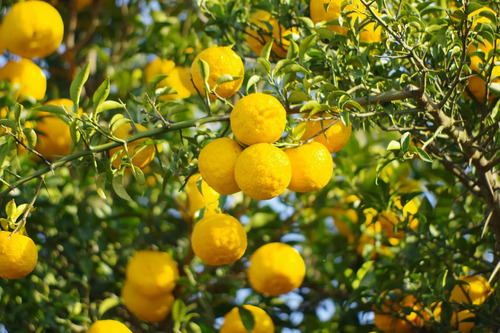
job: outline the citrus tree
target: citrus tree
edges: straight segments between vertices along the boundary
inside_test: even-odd
[[[278,1],[242,0],[118,0],[16,1],[1,1],[0,66],[0,327],[12,332],[491,332],[500,330],[498,284],[500,244],[499,114],[500,74],[497,62],[498,1],[345,0]]]

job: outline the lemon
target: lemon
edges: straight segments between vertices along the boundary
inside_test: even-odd
[[[342,149],[347,143],[351,135],[352,130],[351,123],[348,127],[343,123],[341,119],[331,119],[319,121],[314,119],[314,118],[305,122],[306,124],[305,131],[301,139],[303,141],[308,140],[315,136],[314,141],[321,143],[327,147],[330,153],[335,153]],[[317,134],[325,128],[327,128],[323,133]]]
[[[42,58],[54,53],[62,41],[64,33],[64,23],[59,13],[53,6],[46,2],[42,1],[27,1],[14,4],[3,20],[2,38],[8,51],[25,58],[33,58],[35,57]]]
[[[59,118],[47,112],[39,111],[36,116],[41,118],[37,123],[36,128],[39,133],[37,143],[35,150],[48,159],[54,159],[60,156],[65,156],[70,153],[71,141],[71,136],[69,126],[68,124]],[[64,99],[57,99],[46,102],[45,105],[53,105],[63,107],[68,110],[73,111],[72,109],[74,104],[71,100],[62,98]],[[80,115],[83,111],[79,110]]]
[[[297,33],[297,29],[287,29],[282,25],[268,12],[264,10],[257,10],[251,17],[249,21],[250,25],[246,30],[246,34],[245,36],[247,43],[252,51],[259,57],[265,44],[267,44],[272,38],[274,41],[272,48],[272,50],[278,57],[282,58],[286,57],[287,52],[290,42],[286,37],[293,33]],[[272,27],[271,33],[266,23]]]
[[[324,145],[317,142],[313,142],[294,148],[284,150],[290,161],[292,169],[292,177],[288,189],[302,193],[314,191],[323,188],[330,181],[333,171],[333,160],[328,150]]]
[[[189,215],[192,217],[194,217],[198,211],[204,208],[204,216],[215,213],[218,209],[219,203],[219,198],[220,194],[213,189],[203,180],[201,180],[201,193],[198,187],[197,183],[201,176],[198,174],[190,177],[186,184],[185,188],[187,196],[187,200]]]
[[[262,93],[254,93],[246,96],[241,99],[235,104],[230,116],[230,120],[231,128],[237,140],[247,145],[251,145],[259,143],[274,143],[281,137],[285,129],[286,123],[286,111],[278,99],[270,95]]]
[[[404,238],[404,231],[402,230],[394,231],[395,226],[399,224],[400,221],[396,214],[388,209],[380,214],[378,221],[380,224],[382,229],[387,237],[400,238]],[[415,200],[411,200],[406,203],[404,207],[401,206],[400,198],[395,199],[394,207],[401,210],[402,210],[404,218],[408,220],[408,225],[413,231],[418,227],[419,223],[418,219],[414,218],[412,215],[416,214],[418,210],[418,206]]]
[[[254,199],[261,200],[267,200],[275,197],[283,193],[290,183],[292,172],[291,164],[287,154],[280,149],[268,143],[259,143],[246,148],[238,157],[234,169],[235,179],[239,187],[245,194]]]
[[[130,286],[146,296],[154,296],[171,292],[174,288],[179,275],[177,264],[168,253],[159,251],[142,250],[136,252],[127,264],[126,271],[126,278]]]
[[[101,320],[94,322],[89,328],[86,333],[132,333],[132,331],[125,326],[125,325],[118,321],[114,320]]]
[[[138,168],[143,169],[151,163],[155,155],[155,149],[154,145],[144,145],[146,138],[136,140],[127,144],[129,154],[132,160],[132,164]],[[135,134],[135,130],[132,127],[131,123],[124,123],[114,130],[111,134],[120,139],[125,139]],[[110,149],[109,154],[110,157],[120,152],[119,156],[112,161],[113,168],[119,168],[122,158],[126,157],[126,154],[122,146]],[[135,124],[135,128],[139,131],[146,131],[147,128],[139,124]]]
[[[466,284],[455,285],[451,292],[450,301],[453,302],[468,304],[480,305],[484,303],[486,299],[493,291],[493,290],[488,282],[484,277],[480,276],[463,276],[458,279],[467,283]]]
[[[2,24],[0,24],[0,55],[4,53],[5,49],[5,44],[3,40],[2,31]]]
[[[17,233],[11,234],[11,232],[5,231],[0,231],[0,277],[7,279],[16,279],[23,278],[33,271],[38,260],[38,252],[32,239],[26,236]]]
[[[274,333],[274,325],[270,317],[265,311],[258,307],[250,305],[243,305],[243,309],[244,308],[252,313],[254,320],[254,327],[251,333]],[[229,312],[224,316],[224,322],[220,330],[220,333],[248,333],[244,326],[240,316],[239,309],[236,307]]]
[[[213,215],[205,216],[195,224],[192,234],[191,242],[194,253],[205,263],[213,266],[226,265],[234,262],[242,257],[247,247],[247,235],[241,223],[235,218],[229,215],[223,214],[215,214]]]
[[[297,288],[301,285],[305,275],[305,265],[304,261],[300,255],[292,246],[281,243],[270,243],[262,246],[254,252],[250,258],[250,266],[248,270],[248,279],[253,289],[260,293],[276,296],[287,293]]]
[[[200,59],[204,61],[209,65],[209,72],[208,85],[211,91],[215,88],[217,79],[224,75],[231,75],[233,78],[238,77],[238,79],[220,84],[215,90],[216,93],[223,98],[228,98],[234,95],[240,88],[242,84],[244,75],[244,67],[241,59],[230,47],[224,47],[214,46],[200,52],[195,58],[191,67],[191,73],[194,84],[200,93],[205,94],[204,83],[203,78],[200,72],[198,63]],[[215,99],[216,95],[210,94],[210,98]]]
[[[165,319],[171,309],[174,299],[173,295],[169,293],[161,294],[154,296],[146,296],[138,290],[133,287],[128,281],[126,281],[121,291],[121,295],[126,308],[136,317],[141,320],[149,322],[159,322]]]
[[[381,40],[382,27],[380,25],[375,29],[375,21],[364,25],[360,33],[360,41],[362,42],[369,43],[380,42]],[[359,3],[357,6],[347,5],[345,9],[352,12],[347,16],[351,18],[353,23],[357,21],[360,23],[364,21],[367,17],[367,10],[365,6]],[[372,5],[371,8],[378,17],[380,14]]]
[[[39,100],[44,98],[46,91],[47,80],[41,69],[29,59],[22,59],[18,61],[8,61],[6,65],[0,69],[0,80],[6,80],[10,82],[14,90],[16,98],[20,97],[22,100],[23,94]]]
[[[460,311],[457,313],[453,313],[450,324],[452,328],[456,328],[460,333],[468,333],[473,329],[475,325],[474,321],[469,321],[473,318],[475,318],[475,314],[471,312],[468,310],[462,310],[464,311]]]
[[[406,296],[402,299],[398,296],[395,303],[388,299],[383,302],[382,309],[381,311],[375,307],[374,312],[374,324],[381,332],[408,333],[412,332],[414,326],[418,327],[423,324],[422,319],[419,314],[421,308],[416,298],[411,294]],[[402,313],[402,308],[411,308],[413,311],[409,313]]]
[[[235,179],[235,174],[234,170],[237,159],[243,150],[237,142],[229,138],[217,138],[211,142],[202,149],[198,158],[198,167],[202,178],[206,181],[209,186],[222,195],[229,195],[240,191]]]
[[[158,83],[157,88],[170,87],[175,89],[176,93],[174,94],[161,95],[159,100],[165,101],[179,98],[181,99],[190,97],[192,93],[196,92],[192,84],[189,71],[183,67],[175,66],[174,62],[169,60],[157,58],[148,64],[144,70],[144,76],[147,83],[156,75],[164,74],[169,76]]]

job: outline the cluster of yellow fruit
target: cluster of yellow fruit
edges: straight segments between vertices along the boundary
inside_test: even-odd
[[[42,58],[54,53],[62,41],[64,33],[64,24],[59,12],[51,5],[43,1],[33,1],[19,2],[13,5],[11,9],[5,16],[1,25],[0,38],[2,46],[10,52],[23,58],[19,61],[10,60],[4,67],[0,68],[0,80],[6,80],[11,82],[17,96],[28,95],[36,99],[43,99],[46,91],[46,78],[41,69],[29,59],[36,58]]]
[[[342,18],[342,9],[341,7],[343,0],[310,0],[310,17],[314,23],[324,22],[328,22],[336,20],[335,24],[329,24],[327,28],[339,34],[347,35],[349,28],[341,24],[337,24]],[[362,23],[368,16],[367,15],[365,6],[358,0],[353,0],[345,6],[344,11],[348,12],[347,18],[354,22],[357,20]],[[360,41],[368,43],[379,42],[381,41],[381,33],[382,29],[379,25],[376,29],[374,21],[364,25],[360,33]],[[369,7],[378,15],[381,15],[373,6]]]
[[[139,319],[149,322],[159,322],[165,319],[169,312],[174,301],[174,297],[172,293],[179,275],[177,264],[168,253],[159,251],[143,250],[135,253],[128,263],[126,269],[126,280],[121,291],[121,295],[126,308]]]
[[[0,277],[7,279],[18,279],[23,278],[32,272],[34,269],[38,260],[38,252],[32,239],[19,233],[13,233],[9,231],[0,231]]]
[[[432,322],[441,322],[441,311],[442,303],[433,303],[430,309],[424,309],[419,303],[415,296],[411,294],[406,295],[401,300],[402,294],[401,290],[397,290],[392,293],[392,300],[386,299],[383,303],[381,309],[374,308],[375,315],[374,322],[377,328],[383,332],[406,333],[412,332],[415,327],[429,327]],[[484,303],[486,299],[493,291],[488,282],[481,276],[463,276],[458,279],[466,284],[456,284],[450,294],[449,300],[455,307],[451,320],[450,325],[455,329],[462,333],[469,333],[475,325],[473,319],[476,315],[467,309],[474,305],[480,305]],[[412,308],[412,313],[402,313],[403,308]]]

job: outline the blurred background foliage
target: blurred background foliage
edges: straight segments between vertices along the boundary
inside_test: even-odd
[[[22,280],[0,281],[0,322],[11,332],[82,332],[96,319],[116,318],[128,323],[134,332],[171,331],[176,322],[184,324],[189,332],[216,332],[224,315],[236,304],[256,304],[270,314],[279,332],[374,332],[373,308],[382,304],[383,291],[401,289],[416,296],[424,308],[436,302],[446,302],[457,277],[473,273],[490,277],[499,257],[493,231],[482,232],[487,215],[486,204],[442,165],[433,153],[418,155],[408,147],[428,141],[437,129],[420,113],[397,113],[419,106],[407,98],[350,110],[354,131],[348,145],[334,156],[334,177],[325,188],[310,194],[287,192],[271,201],[256,201],[239,194],[220,198],[223,211],[240,219],[248,233],[248,249],[243,259],[230,266],[206,267],[191,253],[189,238],[193,220],[186,217],[186,194],[183,188],[186,177],[196,172],[196,158],[206,140],[219,136],[228,125],[224,122],[164,133],[154,138],[161,151],[152,163],[143,186],[128,174],[124,185],[132,200],[125,200],[114,192],[111,182],[114,173],[105,154],[99,154],[96,170],[89,159],[75,159],[66,167],[48,173],[26,227],[38,247],[40,258],[34,273]],[[400,90],[411,85],[420,86],[420,77],[411,59],[392,57],[405,53],[401,43],[386,35],[381,43],[365,44],[359,41],[359,21],[345,37],[311,22],[307,1],[207,0],[172,1],[98,0],[77,12],[76,1],[53,1],[66,23],[65,39],[58,52],[37,62],[49,77],[47,99],[69,97],[69,85],[81,68],[90,60],[90,75],[80,104],[86,113],[93,108],[92,96],[108,75],[111,83],[110,100],[125,102],[132,119],[151,128],[160,126],[146,92],[163,116],[173,123],[203,117],[207,112],[203,99],[196,95],[185,99],[160,102],[143,79],[143,68],[156,57],[173,60],[177,66],[189,67],[196,53],[213,44],[230,45],[244,60],[246,73],[242,91],[273,91],[290,111],[311,102],[311,110],[325,104],[341,109],[343,103],[382,92]],[[458,69],[461,24],[448,1],[376,1],[372,4],[378,6],[388,27],[405,36],[406,43],[422,57],[428,70],[426,94],[437,101],[443,100]],[[188,316],[177,313],[160,324],[146,324],[129,314],[119,299],[128,259],[138,249],[158,249],[168,252],[179,262],[182,276],[175,294],[187,307]],[[307,272],[303,286],[290,294],[274,298],[264,297],[250,289],[245,272],[250,254],[269,241],[282,241],[296,246],[306,262]],[[286,28],[296,27],[300,33],[293,37],[299,52],[291,59],[303,69],[277,69],[278,59],[272,56],[270,69],[249,48],[244,39],[249,17],[257,8],[272,12]],[[447,114],[459,113],[464,121],[461,126],[476,135],[481,121],[498,122],[495,112],[489,121],[483,118],[498,109],[498,105],[486,105],[463,96],[464,86],[457,86],[445,106]],[[418,225],[414,230],[401,223],[405,237],[392,242],[380,233],[363,238],[372,221],[388,210],[400,220],[410,219],[395,202],[400,201],[403,207],[410,199],[416,201]],[[498,311],[500,299],[497,292],[476,308],[476,332],[500,330]],[[21,153],[3,177],[8,182],[37,170],[42,164]],[[13,197],[18,204],[31,201],[37,183],[31,180],[1,199],[1,208]],[[438,135],[429,147],[438,152],[458,152],[457,143]],[[38,102],[26,99],[21,123],[36,121],[33,109]],[[9,85],[2,82],[0,104],[14,110],[15,101],[8,93]],[[452,330],[449,321],[415,331],[446,332]],[[209,111],[219,115],[230,111],[230,106],[214,101]],[[387,150],[391,141],[399,142],[404,131],[412,134],[403,138],[405,149]],[[99,120],[104,128],[119,110],[107,110]],[[16,1],[1,1],[1,16]],[[498,12],[497,1],[480,2]],[[6,53],[0,57],[2,63],[16,56]],[[298,124],[297,114],[290,114],[290,124]],[[361,115],[372,112],[388,114],[383,117]],[[250,86],[250,78],[256,74],[260,80]],[[490,140],[498,147],[496,131]],[[291,142],[291,134],[282,141]]]

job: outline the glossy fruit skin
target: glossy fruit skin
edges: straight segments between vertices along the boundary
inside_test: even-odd
[[[327,185],[330,180],[333,173],[333,160],[328,150],[323,144],[313,141],[313,142],[299,146],[299,147],[284,150],[289,158],[292,168],[292,176],[288,189],[297,192],[305,193],[314,191],[322,188]]]
[[[144,138],[127,143],[129,154],[132,160],[132,164],[138,168],[143,169],[151,163],[155,155],[155,149],[154,145],[148,145],[144,146],[143,143],[147,140]],[[135,134],[130,122],[121,125],[112,132],[114,136],[120,139],[125,139]],[[122,146],[108,150],[110,158],[117,152],[121,151],[120,155],[112,161],[113,168],[119,168],[122,159],[126,154]],[[139,131],[146,131],[147,128],[139,124],[135,124],[135,128]]]
[[[211,90],[213,90],[216,84],[218,78],[224,75],[230,75],[233,77],[240,77],[238,79],[220,84],[215,91],[217,94],[223,98],[228,98],[234,95],[240,88],[242,84],[244,76],[244,66],[241,59],[231,48],[226,47],[213,46],[204,50],[197,55],[193,61],[191,68],[191,74],[195,86],[203,96],[205,93],[203,77],[200,72],[198,63],[201,59],[208,64],[210,69],[209,73],[208,84]],[[210,99],[216,99],[216,95],[210,94]]]
[[[189,215],[192,217],[195,217],[197,212],[204,208],[204,216],[216,213],[217,209],[218,210],[220,194],[213,189],[203,180],[201,180],[201,193],[198,187],[198,180],[202,177],[198,174],[190,177],[186,184],[185,188],[187,196],[187,203]]]
[[[36,129],[38,133],[38,138],[35,150],[41,154],[46,158],[50,160],[54,160],[61,156],[65,156],[70,153],[71,141],[72,140],[68,123],[56,116],[47,112],[41,111],[36,114],[40,118],[37,124]],[[53,105],[63,107],[69,111],[73,111],[73,103],[70,99],[57,99],[46,102],[45,105]],[[81,115],[83,111],[79,110]]]
[[[286,111],[278,99],[270,95],[262,93],[254,93],[246,96],[239,100],[234,106],[230,116],[230,121],[231,127],[236,139],[246,145],[251,145],[259,143],[274,143],[281,137],[285,129],[286,123]]]
[[[121,291],[121,295],[126,308],[136,317],[141,320],[148,322],[158,322],[163,321],[170,312],[174,299],[173,295],[169,293],[161,294],[154,296],[146,296],[138,290],[133,287],[128,281],[126,281]]]
[[[101,320],[94,322],[89,328],[86,333],[132,333],[132,331],[125,326],[125,325],[118,321],[114,320]]]
[[[269,316],[265,311],[258,307],[250,305],[243,305],[243,307],[251,312],[253,316],[254,320],[254,327],[251,333],[274,333],[274,325],[271,318]],[[240,316],[239,309],[236,307],[229,312],[224,316],[224,323],[220,329],[220,333],[248,333],[244,326]]]
[[[131,287],[146,296],[154,296],[171,292],[174,288],[179,277],[179,272],[176,261],[167,253],[160,251],[142,250],[136,252],[129,261],[126,268],[126,278]]]
[[[22,59],[17,61],[12,60],[7,62],[7,64],[0,69],[0,80],[5,80],[10,82],[17,99],[24,99],[24,95],[29,96],[35,99],[40,100],[44,98],[46,92],[47,80],[40,67],[39,67],[29,59]]]
[[[246,148],[239,156],[236,162],[234,171],[236,182],[241,190],[251,198],[259,200],[267,200],[275,197],[283,193],[289,185],[292,175],[292,168],[288,157],[284,151],[268,143],[259,143]]]
[[[194,253],[206,264],[216,266],[231,264],[242,257],[247,247],[247,237],[245,229],[237,219],[229,215],[223,214],[212,214],[214,215],[205,216],[195,224],[192,234],[191,242]]]
[[[42,58],[54,53],[62,41],[64,33],[64,23],[59,13],[53,6],[45,1],[33,1],[19,2],[13,5],[10,12],[4,17],[3,22],[2,36],[6,49],[11,52],[24,58]]]
[[[493,292],[493,289],[488,282],[483,276],[463,276],[458,279],[465,282],[468,284],[461,284],[455,285],[451,292],[449,300],[452,302],[467,304],[481,305],[485,302],[487,297]]]
[[[296,33],[296,29],[287,29],[282,25],[268,12],[264,10],[257,10],[251,17],[249,21],[252,25],[247,27],[245,37],[247,43],[252,51],[258,56],[260,56],[263,48],[272,38],[274,41],[272,48],[272,50],[278,57],[282,58],[286,57],[287,52],[290,42],[286,37],[292,33]],[[271,32],[266,24],[267,23],[271,26]]]
[[[190,73],[186,68],[175,65],[174,61],[158,58],[148,64],[144,70],[144,77],[147,84],[153,77],[162,74],[169,76],[158,83],[157,88],[168,87],[173,87],[177,92],[173,94],[162,95],[158,98],[162,101],[166,101],[176,99],[181,99],[190,97],[196,91],[190,79]]]
[[[316,136],[313,140],[326,146],[331,154],[335,153],[341,150],[348,142],[352,132],[352,125],[346,126],[341,119],[328,119],[322,121],[308,120],[306,123],[305,131],[301,139],[303,141],[308,140],[327,127],[328,127],[324,132]],[[336,122],[332,125],[329,125],[333,122]]]
[[[258,292],[266,295],[275,296],[287,293],[299,287],[302,283],[305,276],[306,266],[301,256],[292,246],[282,243],[269,243],[262,246],[254,252],[250,258],[250,266],[248,270],[248,278],[252,288]]]
[[[198,166],[201,176],[211,188],[223,195],[228,195],[241,191],[235,179],[235,166],[237,159],[243,150],[243,149],[236,141],[229,138],[224,137],[213,140],[202,149],[198,158]]]
[[[0,231],[0,277],[7,279],[17,279],[24,278],[33,271],[38,260],[38,252],[32,239],[26,236],[16,233],[12,234],[8,231]]]

